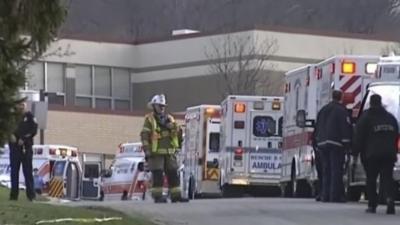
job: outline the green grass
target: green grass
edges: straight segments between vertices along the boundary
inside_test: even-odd
[[[47,220],[63,218],[94,218],[117,217],[122,217],[122,220],[118,221],[111,221],[99,223],[94,222],[90,223],[65,222],[59,223],[51,223],[55,225],[64,225],[81,224],[90,225],[94,224],[109,225],[125,225],[129,224],[136,225],[154,225],[152,223],[139,216],[131,217],[115,211],[105,208],[98,208],[92,207],[82,208],[78,207],[58,206],[52,205],[38,201],[32,202],[27,201],[24,191],[20,191],[20,197],[18,201],[9,201],[8,198],[9,190],[0,187],[0,224],[26,225],[30,224],[34,224],[38,221],[43,220]]]

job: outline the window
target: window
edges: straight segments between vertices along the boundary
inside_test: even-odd
[[[76,97],[75,101],[75,105],[77,106],[84,107],[90,107],[88,108],[92,107],[92,98],[90,97]]]
[[[118,164],[117,163],[114,167],[114,170],[116,174],[127,174],[133,166],[134,169],[135,164],[133,161],[132,164],[128,162],[123,162]]]
[[[113,69],[113,97],[115,97],[125,99],[129,99],[130,97],[130,75],[129,70],[125,69]]]
[[[28,88],[33,90],[37,90],[44,89],[44,85],[45,81],[44,76],[44,64],[41,62],[33,62],[33,63],[27,66],[26,75],[26,79],[28,84]]]
[[[91,67],[89,66],[78,66],[75,68],[76,78],[76,94],[79,95],[92,95],[92,78]]]
[[[48,86],[47,91],[50,92],[59,92],[63,93],[64,91],[64,65],[59,63],[47,63],[47,80]]]
[[[96,98],[95,103],[95,107],[98,109],[111,109],[111,99],[108,99]]]
[[[98,96],[111,96],[111,77],[110,68],[104,67],[95,67],[95,95]]]
[[[64,172],[64,170],[66,163],[65,161],[61,161],[56,163],[55,164],[53,169],[54,173],[53,172],[54,176],[63,176]]]
[[[392,114],[399,122],[400,120],[400,90],[399,86],[395,85],[374,85],[369,88],[368,96],[367,97],[363,110],[367,110],[370,106],[369,104],[370,96],[374,94],[378,94],[381,96],[382,100],[382,104],[386,110]]]
[[[97,164],[86,164],[84,168],[84,177],[87,178],[98,178],[100,174],[99,173],[99,165]]]
[[[220,133],[210,133],[209,136],[209,152],[219,152],[220,138]]]
[[[116,110],[120,110],[129,111],[130,109],[130,101],[128,100],[114,100],[114,109]]]
[[[276,121],[272,118],[268,116],[255,116],[253,120],[253,135],[257,137],[268,137],[276,134]]]

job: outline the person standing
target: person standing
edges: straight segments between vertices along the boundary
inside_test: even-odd
[[[397,140],[399,133],[398,123],[395,117],[390,113],[386,111],[382,104],[380,95],[375,94],[370,97],[370,108],[362,114],[356,125],[354,144],[353,153],[352,151],[353,157],[361,156],[361,161],[364,166],[367,176],[367,184],[368,206],[366,210],[367,213],[375,213],[378,203],[378,197],[376,188],[378,175],[380,176],[383,183],[381,183],[384,187],[385,196],[387,196],[387,214],[395,214],[394,193],[395,195],[395,184],[393,180],[393,168],[397,158]]]
[[[38,126],[32,113],[27,110],[27,106],[25,102],[21,102],[18,106],[18,109],[23,112],[22,117],[19,119],[16,131],[12,134],[9,142],[10,152],[11,180],[10,200],[18,200],[19,190],[19,171],[22,163],[23,174],[25,179],[26,193],[28,200],[32,201],[35,197],[32,166],[33,148],[32,150],[34,136],[36,135]]]
[[[176,154],[181,144],[180,129],[172,115],[168,114],[165,109],[167,104],[165,96],[163,94],[159,95],[155,95],[148,104],[148,107],[153,111],[146,115],[142,131],[141,132],[141,139],[147,162],[153,178],[153,186],[151,191],[153,199],[156,203],[165,202],[168,200],[163,197],[164,174],[167,174],[169,189],[171,196],[171,201],[176,202],[181,200],[180,181],[178,175],[178,167]]]
[[[343,95],[341,91],[335,89],[332,93],[332,101],[326,105],[318,112],[317,119],[317,128],[316,139],[318,151],[320,151],[320,155],[322,163],[322,192],[321,201],[326,202],[345,202],[344,194],[343,175],[344,174],[343,170],[345,159],[345,154],[350,148],[352,129],[349,113],[342,103],[342,99]]]

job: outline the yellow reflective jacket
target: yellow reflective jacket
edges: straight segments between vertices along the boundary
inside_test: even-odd
[[[167,115],[169,122],[168,128],[159,124],[159,119],[152,113],[148,113],[145,117],[143,128],[141,132],[141,139],[143,147],[151,151],[151,155],[159,155],[174,154],[180,146],[180,130],[175,120],[171,115]]]

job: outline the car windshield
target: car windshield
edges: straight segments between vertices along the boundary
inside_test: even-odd
[[[368,94],[364,107],[363,111],[364,110],[368,109],[370,107],[369,100],[371,95],[375,94],[379,94],[382,98],[382,103],[386,110],[391,113],[396,117],[397,121],[400,121],[400,84],[396,85],[392,84],[388,84],[386,85],[380,85],[370,86]]]

